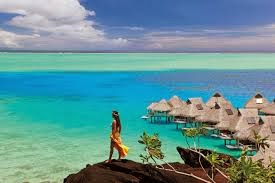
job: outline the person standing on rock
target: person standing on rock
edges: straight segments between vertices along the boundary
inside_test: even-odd
[[[122,141],[120,136],[122,127],[121,124],[119,114],[117,111],[113,111],[112,114],[113,119],[112,126],[112,132],[110,136],[111,143],[110,144],[110,151],[109,158],[107,162],[109,163],[112,161],[112,157],[114,148],[118,151],[119,155],[118,161],[119,159],[120,161],[122,157],[123,159],[128,153],[129,148],[126,146],[122,144]]]

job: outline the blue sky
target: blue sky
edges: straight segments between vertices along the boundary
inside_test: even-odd
[[[87,0],[82,2],[83,5],[96,11],[98,16],[95,18],[100,22],[106,25],[120,26],[139,26],[149,28],[174,28],[176,27],[181,28],[187,26],[208,26],[220,28],[235,26],[252,26],[269,24],[275,22],[275,1],[271,0],[194,0],[149,0],[99,0],[89,1]]]
[[[50,1],[44,0],[26,0],[22,1],[14,0],[0,0],[0,48],[27,49],[47,50],[51,49],[60,50],[123,50],[127,51],[131,50],[168,51],[275,51],[275,0],[269,0],[169,0],[73,0],[54,0]]]

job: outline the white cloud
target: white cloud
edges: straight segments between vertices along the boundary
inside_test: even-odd
[[[94,11],[89,11],[88,14],[90,16],[96,16],[96,12]]]
[[[122,38],[110,38],[103,30],[98,28],[97,24],[92,17],[96,16],[96,12],[88,9],[81,5],[79,0],[0,0],[0,12],[13,14],[12,18],[6,22],[10,26],[24,29],[24,35],[23,33],[0,29],[0,47],[9,47],[31,49],[77,49],[79,50],[84,49],[88,50],[93,49],[97,50],[102,49],[119,49],[124,48],[137,49],[141,49],[183,50],[204,50],[208,51],[223,50],[251,50],[264,49],[275,50],[275,24],[252,27],[248,27],[227,29],[194,29],[159,31],[151,31],[141,27],[121,26],[123,27],[112,27],[118,31],[121,29],[131,30],[129,34],[135,38],[129,40]]]
[[[216,50],[225,51],[251,51],[266,50],[270,51],[275,50],[275,24],[271,24],[269,25],[259,26],[247,28],[243,28],[227,29],[228,30],[220,29],[206,29],[167,31],[155,31],[145,34],[142,38],[138,39],[132,39],[131,41],[136,43],[135,48],[147,49],[152,50],[165,50],[188,51],[218,51]]]
[[[23,47],[18,42],[26,40],[34,39],[39,37],[40,36],[36,34],[30,35],[20,35],[10,32],[5,31],[1,29],[0,30],[0,47],[16,48]]]
[[[96,28],[96,23],[93,21],[88,19],[89,16],[94,16],[96,15],[95,11],[88,10],[80,4],[78,0],[7,0],[0,0],[0,12],[9,13],[14,13],[16,14],[12,19],[7,22],[9,25],[26,29],[34,33],[42,35],[32,42],[46,49],[58,45],[63,46],[58,49],[68,49],[72,44],[79,45],[79,49],[81,49],[83,43],[86,47],[95,47],[104,43],[112,47],[112,43],[116,46],[121,43],[121,46],[126,44],[128,41],[121,38],[113,39],[108,38],[103,30]],[[18,40],[14,40],[15,45],[19,45],[21,41],[26,41],[31,48],[30,40],[20,39]],[[15,34],[14,32],[9,34]]]
[[[153,49],[176,50],[190,50],[188,51],[195,50],[203,50],[208,51],[223,50],[227,51],[234,50],[232,51],[244,50],[242,51],[249,50],[275,50],[275,36],[266,36],[268,37],[260,36],[244,36],[242,37],[204,37],[165,37],[149,38],[145,41],[148,49]]]
[[[138,27],[134,26],[135,27],[128,26],[123,27],[126,29],[128,29],[134,31],[143,31],[146,30],[142,27]]]

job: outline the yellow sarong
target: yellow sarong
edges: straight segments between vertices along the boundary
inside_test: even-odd
[[[114,147],[117,151],[118,149],[118,151],[121,156],[121,158],[124,158],[128,153],[129,148],[126,146],[122,144],[122,140],[121,139],[120,134],[121,133],[117,132],[113,134],[112,133],[110,137],[111,139],[114,143]]]

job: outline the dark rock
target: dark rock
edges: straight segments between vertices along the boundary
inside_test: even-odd
[[[201,166],[199,162],[199,154],[190,150],[191,149],[186,149],[181,147],[177,147],[177,151],[178,151],[185,164],[186,164],[194,168],[202,167]],[[226,168],[230,166],[230,162],[231,160],[235,161],[236,160],[232,157],[228,155],[220,153],[218,153],[219,155],[224,161],[223,167]],[[205,160],[202,156],[200,160],[202,165],[205,168],[210,168],[211,166],[211,164],[206,160]],[[207,156],[205,155],[211,154],[212,150],[202,149],[200,151],[203,155]]]
[[[77,173],[69,175],[68,177],[64,179],[64,183],[125,183],[185,183],[195,183],[202,182],[192,177],[184,175],[178,174],[172,171],[161,170],[151,165],[138,163],[133,161],[127,160],[123,160],[121,161],[114,161],[111,163],[100,163],[93,165],[88,165],[83,169]],[[178,163],[170,163],[177,171],[191,173],[200,177],[207,179],[207,177],[201,168],[193,168],[187,165]],[[219,174],[216,180],[223,182],[225,181]],[[164,165],[165,169],[169,166]]]

